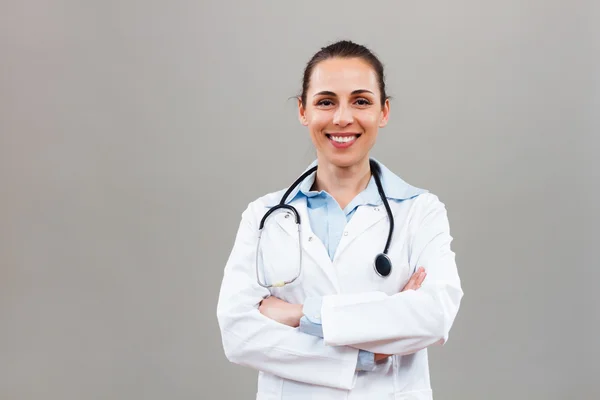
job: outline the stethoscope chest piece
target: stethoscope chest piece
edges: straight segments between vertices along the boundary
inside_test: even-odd
[[[391,272],[392,268],[392,264],[390,259],[385,253],[381,253],[376,256],[374,263],[374,268],[377,274],[382,277],[387,277]]]

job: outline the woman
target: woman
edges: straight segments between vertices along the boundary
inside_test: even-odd
[[[257,399],[432,399],[426,347],[445,342],[458,310],[463,294],[455,262],[445,207],[434,194],[410,185],[368,156],[380,129],[386,125],[390,110],[381,63],[366,47],[343,40],[321,49],[307,64],[298,103],[300,122],[307,127],[317,154],[317,159],[300,179],[288,189],[266,195],[252,202],[244,212],[234,245],[225,269],[217,310],[225,354],[230,361],[259,370]],[[278,204],[284,204],[263,221],[263,217]],[[298,212],[300,233],[294,211]]]

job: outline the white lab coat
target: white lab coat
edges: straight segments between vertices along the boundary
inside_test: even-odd
[[[284,190],[264,196],[251,203],[243,214],[235,242],[225,268],[217,309],[224,351],[229,361],[259,370],[257,399],[339,400],[346,399],[432,399],[428,366],[427,347],[434,344],[443,344],[447,339],[463,295],[455,262],[445,205],[432,193],[425,193],[409,200],[389,202],[395,219],[393,239],[388,253],[393,263],[393,270],[387,278],[378,277],[373,268],[373,259],[384,249],[389,226],[385,206],[360,206],[347,225],[332,261],[320,240],[311,232],[305,198],[299,197],[290,203],[298,210],[302,222],[302,274],[293,284],[269,290],[256,283],[255,263],[259,221],[269,208],[278,203]],[[259,302],[270,294],[288,302],[300,304],[309,296],[323,296],[321,315],[324,338],[312,336],[263,316],[258,309]],[[289,252],[283,254],[277,249],[288,248],[298,241],[297,227],[293,218],[285,217],[285,213],[276,213],[272,218],[279,228],[267,230],[261,241],[261,252],[273,254],[264,266],[266,277],[294,277],[297,269],[297,255]],[[371,372],[356,372],[358,349],[393,355]],[[418,266],[426,268],[427,276],[420,290],[400,292]]]

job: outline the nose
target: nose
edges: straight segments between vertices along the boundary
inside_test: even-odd
[[[352,111],[349,107],[344,105],[340,105],[337,109],[334,114],[333,123],[341,127],[344,127],[351,124],[353,121],[353,116]]]

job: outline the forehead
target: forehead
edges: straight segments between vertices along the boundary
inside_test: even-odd
[[[310,79],[309,92],[318,92],[326,90],[338,93],[351,92],[357,89],[366,89],[378,93],[378,88],[377,75],[373,68],[366,62],[358,58],[332,58],[318,63],[314,68]]]

